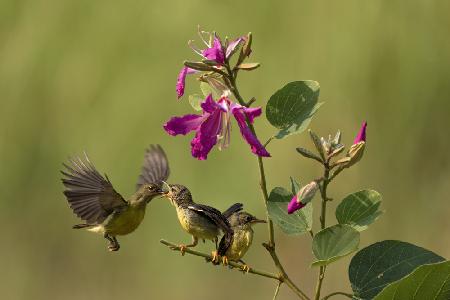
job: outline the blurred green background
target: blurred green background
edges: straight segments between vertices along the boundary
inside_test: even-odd
[[[229,1],[129,1],[47,0],[37,1],[1,0],[0,5],[0,260],[0,292],[3,299],[271,299],[276,282],[258,276],[244,275],[204,263],[201,258],[173,253],[159,243],[160,237],[175,242],[187,242],[191,238],[181,230],[173,208],[164,199],[152,202],[142,225],[134,234],[121,238],[122,248],[118,253],[108,253],[104,238],[70,228],[77,222],[63,197],[59,171],[66,157],[87,151],[99,170],[107,173],[118,191],[126,197],[133,193],[145,147],[151,143],[162,143],[170,157],[172,169],[171,182],[180,182],[190,187],[196,200],[223,209],[235,201],[243,201],[249,211],[263,218],[264,212],[259,188],[256,160],[234,126],[231,147],[223,152],[213,151],[207,161],[200,162],[190,157],[189,137],[169,137],[162,129],[162,124],[171,116],[191,111],[187,98],[177,102],[175,91],[176,77],[183,60],[197,58],[186,45],[187,40],[196,38],[197,25],[233,37],[251,31],[254,35],[253,61],[262,62],[262,68],[239,77],[244,97],[255,96],[263,107],[271,94],[287,82],[302,79],[314,79],[321,83],[321,100],[326,102],[310,125],[321,136],[343,130],[344,142],[351,143],[362,121],[368,120],[368,146],[362,163],[341,175],[330,188],[330,195],[337,200],[349,193],[364,188],[374,188],[383,194],[386,213],[362,235],[361,248],[381,239],[401,239],[430,249],[445,257],[450,258],[449,140],[450,86],[450,2],[446,1]],[[289,176],[294,176],[304,183],[320,175],[315,163],[301,158],[293,149],[298,146],[312,147],[306,133],[270,144],[273,157],[266,160],[269,187],[288,185]],[[309,236],[289,238],[277,230],[276,238],[280,254],[288,272],[309,295],[313,291],[317,271],[308,267],[312,259]],[[328,268],[323,291],[349,291],[346,269],[350,258],[345,258]],[[258,268],[275,271],[269,256],[260,245],[267,237],[266,227],[257,228],[255,245],[246,256],[248,263]],[[255,125],[263,141],[275,131],[261,117]],[[290,290],[283,287],[279,299],[295,299]],[[195,79],[189,78],[187,94],[198,90]],[[332,212],[338,201],[330,206],[329,223],[335,222]],[[213,246],[208,243],[198,248],[209,252]]]

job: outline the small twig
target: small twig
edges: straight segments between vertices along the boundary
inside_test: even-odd
[[[288,287],[296,294],[302,299],[307,300],[309,300],[309,297],[299,288],[295,285],[288,275],[284,269],[283,265],[281,263],[275,250],[275,247],[267,243],[263,243],[263,245],[269,253],[271,256],[274,263],[277,268],[281,273],[281,277]]]
[[[274,297],[273,295],[273,300],[276,300],[277,297],[280,289],[280,287],[282,283],[280,280],[277,284],[277,286],[275,290]]]
[[[275,274],[264,271],[259,270],[252,268],[250,268],[248,272],[249,273],[277,280],[278,282],[282,282],[282,279],[280,275]],[[206,258],[207,259],[212,260],[212,255],[204,253],[187,248],[184,252],[187,253],[197,256]],[[160,242],[165,245],[171,248],[171,250],[178,251],[180,251],[180,247],[177,245],[169,242],[161,238]],[[242,271],[242,265],[238,263],[230,261],[229,260],[228,264],[233,267],[237,269]]]
[[[332,293],[322,298],[321,300],[326,300],[332,297],[333,296],[338,295],[342,295],[347,297],[351,299],[353,298],[353,295],[348,293],[340,292],[335,292],[333,293]]]
[[[276,136],[271,136],[265,143],[263,146],[266,147],[275,137]]]

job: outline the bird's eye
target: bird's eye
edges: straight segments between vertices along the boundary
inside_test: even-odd
[[[249,222],[253,219],[249,216],[246,216],[245,220],[247,221],[245,222]]]

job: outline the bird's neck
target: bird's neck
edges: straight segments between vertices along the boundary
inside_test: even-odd
[[[146,206],[148,202],[147,199],[143,198],[145,197],[141,195],[133,195],[129,200],[129,202],[130,206],[136,208],[140,208],[145,209]]]
[[[177,207],[186,207],[194,203],[192,197],[185,197],[181,198],[177,198],[172,201],[173,205]]]

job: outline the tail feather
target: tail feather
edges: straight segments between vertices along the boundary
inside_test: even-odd
[[[243,204],[241,203],[235,203],[222,213],[226,218],[228,218],[234,213],[241,211],[243,208]]]
[[[87,224],[77,224],[75,225],[71,228],[76,229],[80,229],[92,227],[95,225]]]

